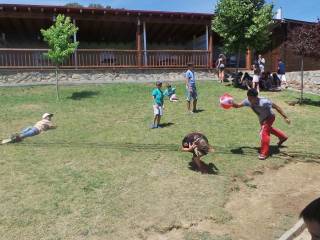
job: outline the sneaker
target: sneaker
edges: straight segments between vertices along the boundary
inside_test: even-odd
[[[193,111],[189,111],[190,114],[194,114],[194,112]]]
[[[159,129],[163,128],[163,127],[159,125],[155,128],[161,128]]]
[[[288,138],[282,138],[284,139],[280,139],[277,145],[279,146],[277,147],[281,147],[284,142],[287,141]]]
[[[267,156],[261,154],[258,156],[259,160],[263,160],[267,159]]]
[[[154,129],[158,127],[157,126],[153,124],[150,126],[150,129]]]
[[[12,143],[12,139],[10,138],[6,139],[4,139],[1,141],[1,145],[2,144]]]

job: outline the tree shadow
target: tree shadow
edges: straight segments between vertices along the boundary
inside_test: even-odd
[[[175,124],[171,122],[167,122],[169,123],[163,123],[158,125],[163,128],[169,127]]]
[[[304,98],[302,101],[302,105],[309,105],[313,106],[320,107],[320,100],[315,100]]]
[[[207,164],[200,160],[202,164],[207,170],[207,174],[213,175],[217,175],[219,172],[219,170],[214,163],[211,163]],[[187,164],[189,164],[189,169],[196,172],[200,172],[198,168],[194,162],[192,161],[191,161]]]
[[[313,106],[320,107],[320,100],[314,100],[306,98],[305,97],[302,101],[302,103],[300,103],[300,99],[298,97],[296,101],[286,101],[287,104],[291,106],[300,105],[308,105]]]
[[[78,92],[73,92],[70,98],[69,96],[68,99],[76,100],[80,100],[84,98],[92,98],[92,97],[97,95],[100,93],[97,91],[82,91]]]

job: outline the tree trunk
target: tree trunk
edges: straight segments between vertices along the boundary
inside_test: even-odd
[[[56,93],[57,101],[59,101],[60,100],[59,91],[58,74],[58,70],[59,68],[57,65],[55,69],[56,84]]]
[[[304,82],[304,56],[301,56],[301,88],[300,101],[299,101],[301,105],[303,102],[303,98]]]
[[[238,51],[237,58],[236,73],[238,73],[238,71],[240,63],[240,59],[241,51],[239,47]]]

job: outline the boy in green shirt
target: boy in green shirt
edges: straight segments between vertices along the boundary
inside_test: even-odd
[[[156,88],[152,91],[153,101],[154,119],[152,126],[151,124],[151,129],[158,128],[162,128],[159,126],[161,117],[163,114],[163,100],[164,96],[162,90],[161,91],[162,86],[162,82],[161,81],[157,81],[156,84]]]

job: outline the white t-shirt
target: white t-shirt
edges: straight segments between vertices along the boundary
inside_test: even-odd
[[[43,119],[39,121],[33,126],[39,130],[39,132],[45,131],[53,127],[54,126],[52,122],[46,119]]]

